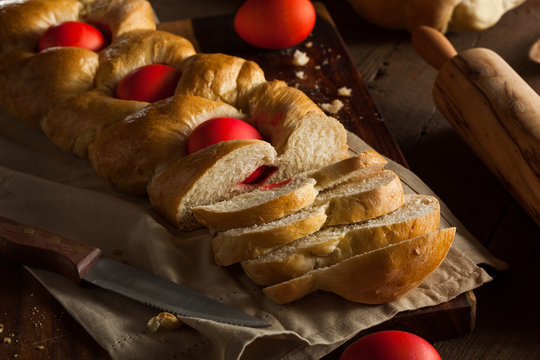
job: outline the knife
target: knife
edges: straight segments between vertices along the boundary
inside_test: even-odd
[[[63,275],[79,284],[90,283],[167,312],[182,316],[206,319],[233,325],[252,327],[265,327],[271,325],[266,322],[208,297],[202,294],[181,285],[125,264],[104,257],[101,250],[80,242],[8,219],[0,216],[0,256],[19,263],[52,271]]]

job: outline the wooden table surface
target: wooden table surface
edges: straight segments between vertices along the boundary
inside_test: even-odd
[[[510,271],[494,275],[495,280],[476,290],[477,304],[476,328],[470,334],[434,343],[443,359],[540,359],[540,307],[537,300],[540,293],[540,230],[498,182],[436,109],[431,96],[431,89],[436,73],[415,54],[406,31],[382,31],[359,18],[345,1],[323,1],[331,14],[367,87],[391,133],[397,141],[411,169],[433,189],[468,229],[495,255],[510,264]],[[109,359],[108,355],[30,274],[19,266],[0,259],[0,358],[37,359]],[[527,60],[528,47],[540,36],[540,0],[529,0],[526,4],[505,15],[497,25],[483,32],[470,32],[447,35],[458,51],[473,47],[487,47],[499,53],[536,91],[540,93],[540,65]],[[195,2],[150,1],[161,21],[168,21],[233,13],[242,1],[199,0]]]

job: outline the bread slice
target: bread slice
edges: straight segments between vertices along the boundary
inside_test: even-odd
[[[398,299],[417,286],[441,264],[451,246],[455,233],[456,228],[447,228],[396,243],[359,255],[355,256],[331,266],[311,271],[299,277],[263,289],[264,293],[279,304],[290,303],[318,290],[334,293],[350,301],[368,304],[379,304],[391,302]]]
[[[266,224],[232,229],[218,233],[213,240],[214,258],[217,264],[224,266],[261,256],[276,247],[290,242],[319,230],[326,220],[326,206],[322,206],[292,214]],[[368,150],[362,153],[327,166],[321,169],[304,173],[302,176],[313,177],[316,181],[315,188],[321,190],[349,180],[354,177],[360,177],[380,170],[388,162],[374,150]]]
[[[203,206],[197,206],[193,208],[193,213],[198,222],[212,229],[221,230],[258,225],[273,221],[295,212],[312,204],[318,192],[314,188],[315,180],[311,178],[295,177],[282,186],[274,187],[263,186],[251,192],[239,195],[231,199]]]
[[[281,165],[278,171],[272,176],[271,181],[280,181],[300,172],[318,169],[349,157],[346,135],[346,131],[342,124],[334,118],[317,112],[308,112],[294,124],[294,129],[287,135],[284,151],[280,154],[277,146]],[[278,145],[282,141],[279,137]]]
[[[333,265],[353,256],[387,246],[394,243],[431,232],[438,228],[440,219],[440,205],[436,198],[428,195],[406,194],[404,205],[392,212],[371,220],[354,224],[329,227],[280,247],[266,254],[255,259],[243,261],[242,266],[250,279],[260,285],[271,285],[297,277],[314,269]]]
[[[328,189],[334,186],[352,179],[361,177],[382,170],[387,163],[386,159],[374,150],[370,149],[358,154],[347,158],[329,165],[317,170],[309,172],[308,175],[316,180],[316,189],[320,191]]]
[[[191,230],[202,227],[193,216],[192,207],[201,205],[210,204],[230,198],[246,190],[251,190],[250,186],[243,185],[242,182],[255,170],[264,165],[274,165],[277,160],[275,150],[268,142],[257,140],[232,140],[218,143],[203,149],[178,160],[151,180],[147,190],[152,207],[173,224],[182,230]]]
[[[397,174],[390,170],[383,170],[372,175],[352,180],[334,187],[328,190],[321,192],[314,203],[314,206],[328,205],[326,226],[354,223],[383,215],[396,209],[403,205],[404,197],[402,184]]]
[[[269,223],[243,228],[237,228],[217,233],[212,242],[215,263],[221,266],[227,266],[245,260],[251,259],[265,254],[276,247],[290,242],[317,231],[322,227],[326,220],[325,207],[319,207],[300,211]]]
[[[280,158],[281,165],[277,172],[272,176],[271,181],[276,182],[290,177],[301,172],[317,169],[348,157],[347,131],[341,123],[336,119],[326,115],[306,94],[280,80],[271,80],[260,85],[252,91],[249,100],[249,116],[248,121],[260,131],[264,138],[269,140],[276,150]]]

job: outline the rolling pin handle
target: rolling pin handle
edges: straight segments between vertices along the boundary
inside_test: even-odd
[[[474,48],[458,53],[446,36],[436,29],[426,26],[419,26],[410,30],[412,44],[419,56],[439,72],[435,81],[433,95],[437,108],[507,189],[529,214],[536,223],[540,225],[540,113],[540,97],[499,55],[488,49]]]
[[[422,25],[411,30],[411,42],[417,53],[425,61],[439,71],[445,63],[452,58],[457,55],[457,51],[451,43],[446,37],[446,36],[439,31],[431,27]]]

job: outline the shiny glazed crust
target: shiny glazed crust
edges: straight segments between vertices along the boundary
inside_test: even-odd
[[[156,29],[149,3],[142,0],[116,0],[107,2],[106,7],[96,1],[54,0],[34,0],[30,1],[6,1],[0,5],[0,103],[16,118],[40,130],[42,121],[51,109],[72,97],[94,89],[94,81],[100,62],[96,53],[88,50],[68,47],[62,48],[52,48],[38,53],[39,37],[47,28],[65,21],[92,21],[101,24],[107,28],[113,41],[121,34],[133,28],[144,29]]]
[[[283,282],[306,273],[315,269],[333,265],[351,257],[434,231],[439,227],[440,211],[438,201],[433,197],[415,194],[406,196],[407,200],[401,208],[375,219],[369,221],[333,227],[327,227],[311,235],[282,247],[277,248],[266,256],[242,262],[242,266],[248,276],[256,283],[260,285],[270,285]]]
[[[321,227],[364,220],[391,211],[403,203],[403,190],[397,176],[368,194],[325,198],[324,192],[342,188],[380,171],[386,162],[378,153],[370,152],[349,159],[346,130],[337,120],[326,115],[307,95],[279,80],[266,81],[263,70],[254,62],[223,54],[196,54],[193,45],[184,38],[156,29],[150,3],[144,0],[16,0],[0,2],[0,104],[17,119],[44,132],[59,148],[89,160],[96,172],[115,189],[132,194],[147,195],[151,206],[169,222],[182,230],[192,230],[204,226],[219,230],[263,224],[279,219],[312,205],[324,206],[324,213],[284,229],[293,237],[316,231]],[[453,236],[448,229],[344,260],[327,268],[312,271],[301,277],[264,289],[277,302],[293,301],[316,289],[332,291],[350,300],[373,303],[395,299],[416,285],[441,262]],[[174,95],[154,103],[115,99],[114,94],[118,83],[130,72],[142,66],[156,63],[166,63],[182,73]],[[69,47],[57,47],[38,52],[39,39],[46,29],[65,21],[86,21],[102,25],[110,34],[110,44],[98,52]],[[268,140],[232,140],[215,144],[192,154],[187,154],[186,141],[195,127],[208,119],[222,116],[239,118],[253,125]],[[250,206],[217,210],[219,203],[262,191],[280,192],[242,183],[245,179],[261,166],[272,166],[278,169],[267,182],[278,182],[294,177],[291,191]],[[398,262],[404,273],[399,279],[389,279]],[[364,290],[352,287],[350,279],[359,278],[363,280]],[[346,184],[338,184],[334,177],[342,179]]]
[[[395,301],[417,286],[441,264],[451,246],[455,233],[455,228],[447,228],[381,248],[364,254],[358,255],[332,266],[314,270],[294,279],[264,288],[264,293],[280,304],[288,303],[299,299],[310,293],[319,290],[331,292],[351,301],[368,304],[380,304]]]
[[[153,176],[163,170],[177,160],[187,155],[187,141],[191,132],[196,126],[209,119],[216,117],[231,117],[242,118],[243,116],[236,108],[221,102],[211,100],[196,96],[176,95],[146,106],[129,115],[122,120],[102,131],[90,149],[90,160],[96,172],[118,190],[134,194],[145,194],[148,183]]]
[[[109,1],[87,0],[27,0],[3,2],[0,6],[0,102],[13,116],[45,133],[57,146],[82,158],[88,158],[97,173],[117,190],[133,194],[144,195],[151,180],[172,164],[187,157],[185,142],[196,125],[213,117],[235,117],[253,123],[276,149],[280,158],[271,160],[280,169],[273,182],[305,170],[318,168],[347,156],[346,131],[337,120],[325,117],[321,110],[306,95],[282,82],[266,82],[264,73],[255,62],[224,54],[197,54],[188,40],[167,32],[156,30],[150,3],[143,0],[117,0]],[[174,96],[152,104],[136,101],[115,99],[114,92],[121,79],[136,68],[155,63],[169,64],[182,73]],[[110,34],[110,45],[97,53],[83,49],[57,47],[38,52],[37,44],[45,29],[65,21],[84,21],[102,25]],[[329,133],[320,143],[330,145],[327,152],[307,146],[310,134],[320,139],[320,133]],[[264,111],[273,117],[273,127],[269,130],[258,119],[265,118]],[[325,121],[306,120],[308,113],[315,113]],[[160,209],[168,207],[157,205],[163,198],[149,199]],[[210,168],[214,165],[209,160],[206,165]]]

